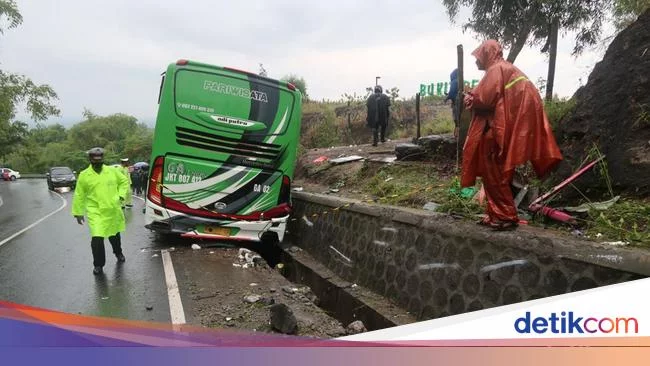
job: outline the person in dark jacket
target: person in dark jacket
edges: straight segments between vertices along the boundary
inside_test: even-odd
[[[383,144],[385,141],[385,134],[390,114],[390,98],[384,94],[381,86],[377,85],[374,90],[374,94],[369,97],[367,101],[367,123],[369,127],[373,129],[373,146],[377,146],[378,138]]]
[[[129,174],[131,174],[132,188],[133,192],[135,195],[139,195],[140,187],[139,170],[138,168],[134,168],[132,172]]]
[[[450,87],[449,92],[444,102],[445,102],[446,104],[447,100],[451,100],[452,114],[455,126],[455,135],[457,138],[457,134],[459,125],[459,113],[456,102],[458,91],[458,69],[454,69],[450,76]]]

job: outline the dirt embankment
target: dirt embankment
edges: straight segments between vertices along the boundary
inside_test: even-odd
[[[589,77],[588,83],[575,93],[576,107],[572,113],[561,120],[557,135],[566,161],[557,172],[559,176],[566,176],[583,161],[593,147],[597,146],[607,159],[609,173],[615,191],[622,191],[636,195],[646,196],[650,194],[650,9],[634,23],[620,33],[610,45],[602,61],[598,63]],[[605,190],[605,181],[598,172],[594,171],[582,177],[576,184],[583,191],[598,189]]]

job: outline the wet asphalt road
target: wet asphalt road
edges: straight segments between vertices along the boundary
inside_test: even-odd
[[[168,248],[171,244],[160,241],[144,227],[143,201],[134,198],[134,208],[125,212],[127,229],[122,235],[122,246],[127,262],[118,265],[107,240],[105,242],[107,262],[102,276],[93,276],[92,271],[92,258],[88,226],[79,226],[70,213],[73,192],[54,193],[48,190],[44,179],[24,179],[14,182],[0,182],[0,300],[77,314],[159,322],[170,322],[170,313],[165,279],[160,250]],[[51,215],[23,233],[7,241],[13,235],[50,214]]]

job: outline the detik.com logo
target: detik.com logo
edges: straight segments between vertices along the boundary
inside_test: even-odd
[[[573,311],[559,313],[559,315],[554,312],[547,317],[532,317],[530,312],[526,312],[524,316],[515,320],[514,327],[517,333],[524,334],[529,334],[533,333],[540,334],[550,333],[557,334],[568,334],[601,333],[610,334],[608,333],[638,334],[639,328],[638,320],[633,317],[602,317],[604,318],[576,316]]]

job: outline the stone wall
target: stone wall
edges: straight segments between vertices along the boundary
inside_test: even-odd
[[[618,248],[565,237],[540,229],[527,227],[511,232],[494,232],[472,223],[425,211],[370,205],[328,196],[294,192],[293,197],[295,211],[285,239],[302,248],[345,280],[358,284],[393,300],[420,320],[430,319],[576,291],[643,278],[650,275],[650,262],[644,251],[624,248]]]

